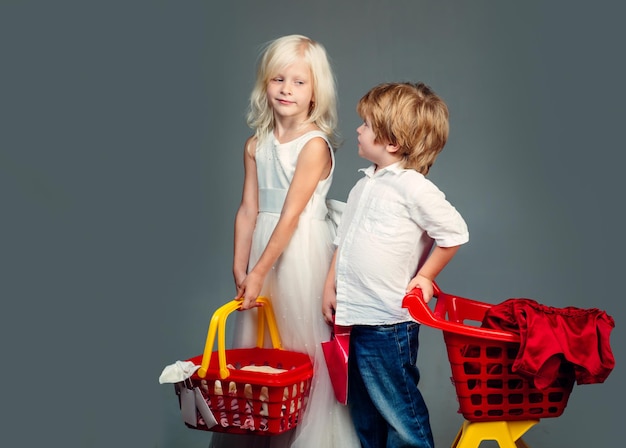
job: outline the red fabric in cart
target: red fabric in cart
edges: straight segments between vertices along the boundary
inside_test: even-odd
[[[570,362],[573,366],[577,384],[603,383],[615,366],[615,361],[610,345],[610,334],[615,325],[613,318],[603,311],[596,308],[588,309],[573,307],[557,308],[543,305],[534,300],[521,298],[507,300],[490,308],[485,314],[482,325],[488,328],[506,330],[520,335],[520,348],[511,370],[517,373],[532,376],[536,387],[541,390],[549,387],[557,377],[558,371],[563,362]]]

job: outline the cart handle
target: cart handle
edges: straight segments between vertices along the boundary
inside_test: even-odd
[[[219,375],[222,380],[231,375],[226,363],[225,336],[225,324],[227,316],[237,310],[241,310],[242,299],[235,299],[219,307],[213,315],[211,319],[208,331],[201,366],[197,371],[199,378],[204,378],[208,370],[214,345],[216,333],[218,338],[218,347]],[[257,309],[258,313],[257,347],[262,347],[264,343],[264,332],[266,319],[273,348],[278,349],[282,349],[282,345],[272,306],[270,300],[266,297],[261,296],[257,298],[256,303],[260,305]]]
[[[519,342],[521,338],[517,334],[500,330],[486,328],[466,325],[461,322],[456,322],[452,320],[446,320],[446,314],[450,315],[450,311],[454,311],[457,302],[462,300],[478,308],[488,309],[491,305],[469,299],[465,299],[449,295],[442,292],[436,283],[433,282],[434,292],[434,297],[437,301],[433,312],[429,306],[423,299],[423,295],[421,289],[416,287],[407,293],[404,298],[401,306],[408,309],[412,317],[420,323],[431,327],[458,334],[508,342]]]

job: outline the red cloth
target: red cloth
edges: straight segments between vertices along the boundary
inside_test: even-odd
[[[484,327],[509,331],[520,335],[520,348],[511,370],[517,373],[532,376],[536,387],[543,390],[553,383],[563,362],[568,362],[573,365],[577,384],[603,383],[614,367],[615,361],[610,345],[610,334],[615,325],[613,318],[603,311],[596,308],[584,309],[574,307],[556,308],[540,304],[533,299],[521,299],[509,299],[497,305],[492,306],[486,313],[483,320]]]

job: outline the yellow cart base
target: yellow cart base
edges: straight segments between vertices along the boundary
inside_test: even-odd
[[[464,422],[451,448],[478,448],[482,441],[496,441],[500,448],[530,448],[521,438],[529,429],[539,422],[539,420],[524,420],[520,421],[504,421],[482,422]]]

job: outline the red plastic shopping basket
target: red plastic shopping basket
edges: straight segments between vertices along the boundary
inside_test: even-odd
[[[436,303],[434,311],[423,301],[421,290],[416,288],[405,296],[403,305],[418,322],[442,330],[452,371],[452,380],[455,387],[459,403],[459,411],[469,422],[526,420],[560,416],[566,407],[575,379],[573,370],[564,363],[555,381],[546,389],[535,388],[532,378],[512,372],[512,367],[520,347],[519,335],[504,331],[480,327],[485,313],[493,305],[444,293],[434,284]]]
[[[220,307],[212,317],[207,336],[204,354],[187,360],[201,366],[188,382],[178,383],[176,388],[178,396],[182,387],[199,388],[218,424],[209,428],[199,412],[196,426],[185,423],[189,428],[219,432],[272,435],[279,434],[295,427],[306,408],[314,368],[308,354],[283,350],[271,303],[266,297],[258,297],[257,302],[263,306],[258,307],[258,330],[257,347],[225,350],[225,324],[227,316],[232,312],[240,309],[240,301],[235,300]],[[269,330],[273,348],[263,348],[265,323]],[[216,333],[218,338],[218,351],[213,351]]]

